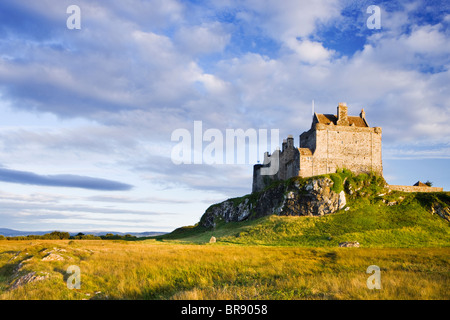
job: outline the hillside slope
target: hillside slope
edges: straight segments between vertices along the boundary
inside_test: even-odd
[[[450,247],[450,227],[448,214],[450,210],[450,192],[428,193],[406,193],[394,191],[389,192],[383,179],[375,175],[355,175],[345,170],[335,174],[304,179],[294,178],[274,184],[262,192],[228,200],[208,208],[197,225],[179,228],[171,233],[157,238],[161,240],[173,240],[196,243],[207,243],[213,235],[219,243],[254,245],[320,247],[337,247],[340,242],[357,241],[363,247]],[[325,178],[333,182],[330,186],[324,187],[325,193],[345,194],[345,206],[339,206],[339,201],[334,204],[334,211],[316,215],[311,211],[300,209],[300,205],[294,206],[295,211],[289,201],[294,191],[298,197],[312,198],[305,187],[312,182]],[[267,210],[265,215],[260,212],[261,204]],[[276,198],[263,200],[270,193]],[[246,212],[244,219],[239,220],[240,214]],[[271,208],[266,203],[274,203]],[[228,211],[218,210],[225,207]]]

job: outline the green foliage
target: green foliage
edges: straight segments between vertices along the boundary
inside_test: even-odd
[[[330,179],[333,181],[333,185],[332,190],[337,193],[339,193],[344,190],[343,181],[340,174],[338,173],[334,173],[329,175]]]
[[[368,198],[373,197],[379,194],[386,192],[385,185],[386,187],[386,182],[383,177],[372,172],[367,174],[366,173],[362,173],[358,175],[350,174],[345,174],[344,188],[347,195],[354,199],[361,198]]]
[[[67,232],[54,231],[49,234],[47,234],[43,235],[41,239],[55,240],[60,239],[60,240],[65,239],[69,239],[70,236],[71,235]]]
[[[136,239],[136,236],[128,235],[130,234],[122,235],[115,234],[109,233],[106,234],[99,237],[104,240],[131,240]]]
[[[72,237],[70,237],[70,239],[83,240],[100,240],[101,238],[101,237],[90,234],[84,235],[86,234],[80,233],[78,233],[78,234]]]

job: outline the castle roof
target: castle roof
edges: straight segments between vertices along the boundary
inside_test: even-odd
[[[298,148],[300,155],[312,156],[313,154],[310,148]]]
[[[336,115],[330,114],[321,114],[315,113],[316,117],[317,117],[318,123],[329,125],[332,122],[335,126],[338,120]],[[352,125],[352,124],[357,127],[368,127],[367,123],[366,123],[365,119],[362,118],[357,116],[348,116],[348,120],[350,125]]]

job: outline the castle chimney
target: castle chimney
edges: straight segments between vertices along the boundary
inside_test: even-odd
[[[293,148],[294,146],[294,139],[292,135],[288,135],[287,142],[287,147],[289,148]]]
[[[362,109],[360,115],[361,118],[364,119],[365,119],[365,113],[364,109]]]
[[[283,139],[282,147],[282,151],[284,151],[286,149],[287,145],[287,140],[285,139]]]
[[[347,126],[349,125],[348,116],[348,107],[347,109],[346,103],[339,103],[337,109],[337,120],[336,124],[338,125]]]

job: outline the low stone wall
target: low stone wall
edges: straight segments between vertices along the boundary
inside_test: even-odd
[[[406,192],[442,192],[444,188],[440,187],[418,186],[412,186],[394,185],[388,185],[388,187],[390,190]]]

